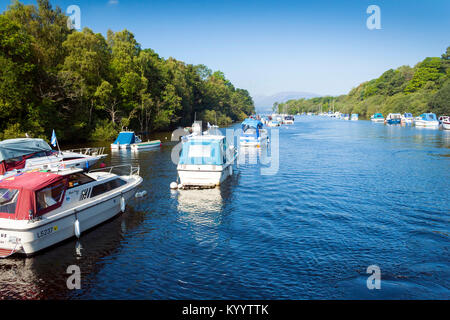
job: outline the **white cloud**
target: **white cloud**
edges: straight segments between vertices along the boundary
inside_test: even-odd
[[[119,1],[117,0],[109,0],[108,3],[110,5],[114,5],[119,4]]]

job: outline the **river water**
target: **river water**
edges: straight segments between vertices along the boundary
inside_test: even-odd
[[[174,143],[170,143],[170,133],[154,136],[164,142],[160,149],[138,152],[114,152],[107,157],[106,164],[139,164],[144,182],[140,189],[148,192],[146,197],[130,201],[125,213],[83,235],[78,242],[73,239],[31,258],[17,257],[0,261],[0,297],[8,299],[363,299],[450,299],[450,212],[449,208],[450,154],[450,132],[446,131],[374,124],[369,121],[347,121],[316,117],[298,116],[294,125],[279,127],[279,149],[274,135],[269,148],[242,150],[246,161],[235,166],[234,175],[218,189],[171,191],[168,184],[176,179],[176,167],[170,159]],[[68,265],[79,265],[81,274],[81,290],[68,290],[66,284]],[[381,288],[369,290],[367,286],[367,267],[376,265],[381,273]]]

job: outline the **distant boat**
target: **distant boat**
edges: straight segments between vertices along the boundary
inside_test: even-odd
[[[414,118],[412,114],[410,113],[404,113],[401,117],[401,124],[406,125],[412,125],[414,122]]]
[[[283,122],[285,124],[294,124],[294,116],[288,115],[289,116],[285,116]]]
[[[350,115],[348,114],[344,114],[342,118],[344,120],[350,120]]]
[[[159,140],[152,140],[154,141],[149,141],[145,142],[137,143],[131,145],[131,149],[135,151],[143,150],[148,149],[153,149],[156,147],[160,147],[161,145],[161,141]]]
[[[131,145],[136,143],[140,143],[142,142],[138,135],[137,137],[133,131],[121,131],[112,145],[111,143],[111,149],[117,150],[120,149],[127,149],[131,148]]]
[[[263,124],[261,121],[253,119],[245,119],[242,123],[242,132],[240,138],[240,146],[254,146],[259,147],[268,143],[268,137],[267,130],[263,128]]]
[[[371,116],[371,121],[377,123],[384,123],[385,119],[381,113],[375,113],[375,114]]]
[[[359,117],[359,115],[357,114],[351,114],[351,121],[357,121]]]
[[[440,115],[439,120],[441,124],[443,129],[448,130],[450,130],[450,117],[448,116],[441,116]]]
[[[438,128],[440,124],[436,117],[437,116],[433,113],[425,113],[415,118],[415,125],[418,127],[434,127]]]
[[[272,120],[268,122],[267,126],[270,127],[275,127],[280,126],[280,123],[279,122],[275,120]]]
[[[401,114],[397,113],[389,113],[385,120],[385,123],[392,125],[393,124],[400,124],[401,122]]]
[[[182,149],[179,162],[177,166],[178,175],[182,188],[211,188],[219,185],[228,177],[233,173],[232,165],[237,156],[237,150],[232,146],[227,144],[225,136],[219,135],[202,135],[200,136],[194,136],[182,142]]]

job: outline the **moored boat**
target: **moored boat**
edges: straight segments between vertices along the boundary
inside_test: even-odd
[[[359,115],[357,114],[351,114],[351,119],[349,120],[353,121],[357,121],[359,119]]]
[[[75,236],[79,237],[81,233],[113,217],[125,209],[126,202],[135,195],[136,189],[141,183],[142,179],[139,175],[139,168],[128,166],[130,170],[128,175],[116,175],[111,171],[119,166],[86,172],[81,169],[68,169],[56,172],[27,172],[19,174],[0,180],[0,232],[2,236],[0,240],[0,257],[6,257],[15,253],[30,255]]]
[[[371,116],[371,121],[377,123],[384,123],[385,119],[381,113],[375,113],[375,114]]]
[[[439,119],[439,121],[443,129],[448,130],[450,130],[450,117],[448,116],[440,116]]]
[[[401,124],[404,125],[410,125],[414,124],[414,118],[412,114],[410,113],[405,113],[401,115]]]
[[[239,142],[241,146],[254,146],[259,147],[268,144],[268,137],[267,130],[263,128],[263,125],[261,121],[253,119],[247,119],[242,122],[242,131]]]
[[[392,125],[395,124],[400,124],[401,122],[401,114],[397,113],[389,113],[385,120],[385,123],[388,124]]]
[[[131,147],[132,150],[136,151],[148,149],[153,149],[161,146],[161,141],[159,140],[154,140],[150,141],[132,144]]]
[[[415,124],[417,127],[421,127],[438,128],[440,124],[436,117],[437,116],[433,113],[424,113],[419,116],[415,118]]]
[[[132,144],[140,143],[142,142],[139,136],[135,135],[136,134],[132,131],[121,131],[115,141],[111,145],[111,149],[115,150],[122,149],[130,149]]]
[[[285,124],[294,124],[294,116],[288,115],[289,116],[285,116],[283,122]]]
[[[221,135],[204,135],[200,136],[194,136],[182,142],[182,148],[180,158],[177,167],[179,182],[182,188],[210,188],[218,186],[228,177],[234,172],[232,166],[237,156],[237,152],[234,146],[228,145],[226,141],[226,137]]]
[[[344,120],[350,120],[350,115],[348,114],[344,114],[342,118]]]
[[[54,150],[43,139],[23,138],[17,139],[9,139],[0,142],[0,176],[7,174],[14,174],[20,172],[39,169],[47,169],[56,170],[75,167],[85,169],[91,168],[101,159],[105,157],[104,148],[88,148],[59,151]]]

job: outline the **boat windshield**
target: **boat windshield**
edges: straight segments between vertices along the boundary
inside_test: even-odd
[[[15,212],[18,196],[19,191],[16,189],[4,189],[0,188],[0,212],[5,213],[10,213],[14,214]]]
[[[37,205],[37,210],[40,211],[46,209],[55,205],[59,203],[62,199],[63,194],[65,190],[65,183],[60,181],[51,185],[48,187],[41,190],[36,193]]]

